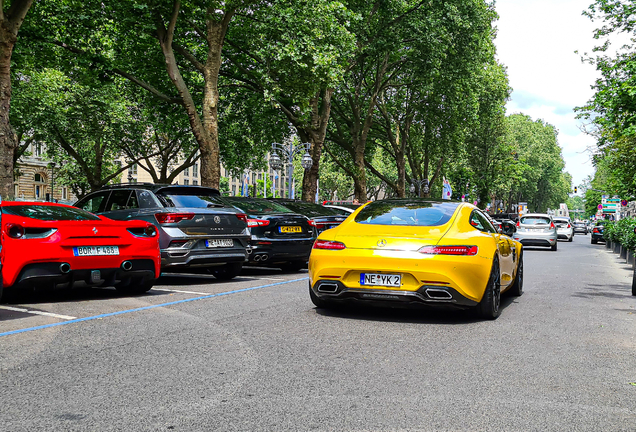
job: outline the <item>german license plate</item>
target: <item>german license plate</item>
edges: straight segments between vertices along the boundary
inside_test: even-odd
[[[376,286],[397,287],[401,287],[401,275],[384,274],[362,273],[360,275],[360,285]]]
[[[283,226],[279,227],[279,232],[282,233],[301,233],[302,231],[302,227],[300,226]]]
[[[210,239],[206,240],[206,248],[211,248],[233,247],[234,243],[233,239]]]
[[[96,256],[115,255],[119,255],[119,248],[116,246],[79,246],[73,248],[74,256]]]

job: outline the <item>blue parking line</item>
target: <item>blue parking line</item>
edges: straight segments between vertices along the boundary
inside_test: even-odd
[[[199,297],[176,301],[154,305],[132,309],[109,313],[81,318],[55,323],[33,327],[16,330],[0,333],[0,337],[38,330],[92,320],[119,315],[147,310],[195,301],[250,291],[265,288],[301,281],[308,280],[308,277],[304,278],[269,284],[255,287],[246,288],[214,294],[207,295]]]

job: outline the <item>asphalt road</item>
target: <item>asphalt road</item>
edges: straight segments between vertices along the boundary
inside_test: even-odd
[[[578,235],[572,243],[560,242],[558,252],[534,248],[525,251],[525,295],[504,300],[502,316],[496,321],[478,321],[471,313],[386,310],[363,308],[325,312],[315,309],[308,298],[306,273],[284,274],[276,270],[251,270],[231,283],[220,283],[209,277],[167,276],[146,296],[121,298],[112,290],[100,289],[20,295],[0,307],[0,431],[66,430],[93,431],[125,430],[238,431],[608,431],[636,431],[636,297],[631,297],[631,271],[602,245],[590,245],[589,236]]]

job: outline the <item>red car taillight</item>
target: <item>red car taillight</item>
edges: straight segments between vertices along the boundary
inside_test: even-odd
[[[324,227],[326,225],[332,225],[337,224],[340,222],[327,221],[319,222],[310,219],[308,222],[309,225],[318,228]]]
[[[252,219],[247,219],[247,223],[248,227],[266,226],[270,224],[270,221],[268,220]]]
[[[144,233],[145,235],[149,237],[155,237],[157,234],[157,230],[155,226],[153,225],[149,225],[145,228]]]
[[[341,250],[346,249],[346,248],[345,244],[340,242],[334,241],[321,240],[317,240],[314,244],[313,247],[314,249],[335,250]]]
[[[555,229],[555,224],[552,222],[551,221],[550,229]]]
[[[568,223],[567,228],[571,228],[571,224],[569,224]]]
[[[598,228],[594,228],[593,231],[593,233],[595,233],[599,234],[600,232]]]
[[[144,228],[128,228],[128,231],[132,234],[137,237],[154,237],[158,234],[157,231],[156,227],[153,225],[149,225]]]
[[[177,223],[183,220],[190,220],[194,218],[194,213],[158,213],[154,215],[159,224]]]
[[[7,232],[8,236],[12,238],[17,239],[23,238],[25,234],[25,230],[24,229],[21,225],[13,224],[8,224],[7,227]]]
[[[516,226],[519,227],[520,227],[520,221],[517,221]]]
[[[237,213],[236,216],[238,219],[246,223],[248,222],[247,215],[243,213]]]
[[[419,253],[426,254],[442,255],[473,256],[477,254],[478,250],[478,246],[424,246],[418,250]]]

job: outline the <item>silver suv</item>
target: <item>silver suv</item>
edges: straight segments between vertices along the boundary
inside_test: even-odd
[[[547,214],[531,213],[522,215],[517,223],[517,230],[512,237],[519,241],[525,246],[541,246],[550,247],[552,251],[557,251],[557,229],[551,216]]]

